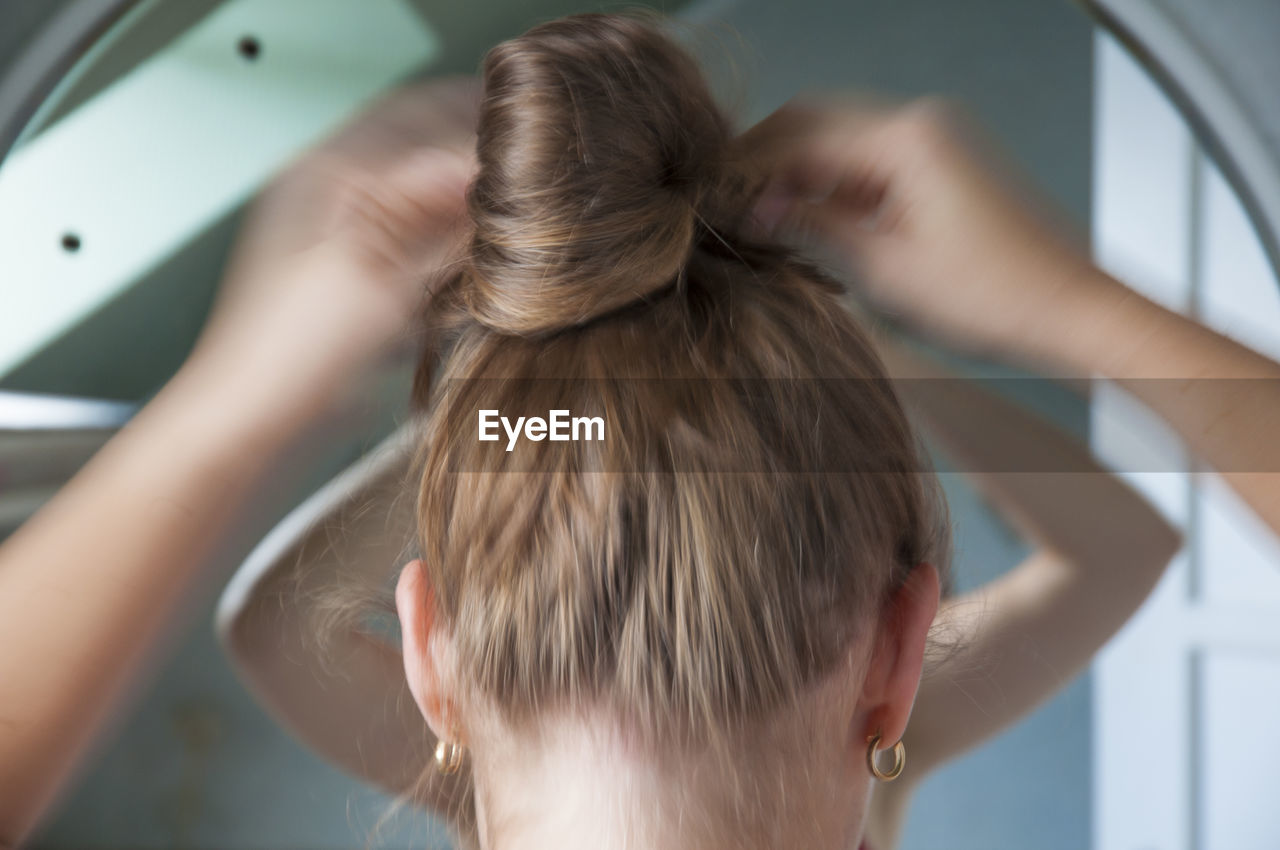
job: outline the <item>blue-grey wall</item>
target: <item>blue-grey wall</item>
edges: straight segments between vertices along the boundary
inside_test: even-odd
[[[735,55],[749,116],[757,118],[800,90],[866,88],[903,94],[943,92],[966,101],[1023,166],[1084,226],[1089,208],[1091,130],[1091,28],[1068,0],[893,0],[713,0],[699,8],[741,36],[741,44],[724,39]],[[235,680],[212,638],[208,603],[183,619],[190,627],[174,636],[171,660],[38,841],[39,847],[360,847],[379,812],[380,801],[297,746],[264,716]],[[908,850],[996,850],[1028,847],[1073,850],[1090,844],[1089,683],[1085,676],[1036,713],[981,749],[945,768],[920,790],[903,843]],[[1011,567],[1026,550],[985,510],[962,484],[947,477],[958,533],[957,576],[961,589],[988,579]],[[242,537],[227,543],[223,560],[234,564],[287,505],[347,458],[331,458],[249,518]],[[1084,428],[1085,410],[1057,394],[1032,388],[1030,394],[1077,434]],[[422,820],[386,829],[387,844],[424,846],[438,840]]]

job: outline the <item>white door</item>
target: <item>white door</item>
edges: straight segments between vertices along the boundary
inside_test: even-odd
[[[1096,850],[1280,850],[1280,543],[1244,509],[1216,476],[1191,466],[1175,442],[1148,421],[1134,402],[1113,387],[1102,387],[1094,404],[1092,440],[1099,455],[1135,472],[1127,476],[1184,528],[1189,542],[1148,604],[1101,654],[1094,668],[1094,842]],[[1272,357],[1280,358],[1280,287],[1232,190],[1196,146],[1181,118],[1143,71],[1111,37],[1099,35],[1096,57],[1094,244],[1099,263],[1155,300],[1190,314]],[[1140,465],[1132,461],[1136,451],[1147,453]]]

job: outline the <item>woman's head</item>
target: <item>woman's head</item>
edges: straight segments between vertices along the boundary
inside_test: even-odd
[[[860,722],[882,727],[889,744],[900,735],[919,674],[919,652],[936,597],[936,565],[946,563],[945,519],[910,427],[868,340],[843,302],[841,286],[788,250],[752,237],[748,215],[758,185],[692,59],[645,17],[585,15],[541,25],[487,54],[477,147],[479,170],[468,196],[475,229],[468,260],[435,300],[441,344],[419,369],[418,400],[426,412],[418,503],[422,560],[405,572],[399,591],[409,677],[437,734],[464,740],[478,761],[513,775],[511,747],[593,734],[636,763],[668,766],[714,759],[721,813],[764,815],[767,783],[721,782],[737,763],[745,774],[808,748],[814,782],[829,781],[842,760],[832,727],[866,745]],[[483,442],[477,436],[481,409],[514,419],[562,410],[603,420],[603,440]]]

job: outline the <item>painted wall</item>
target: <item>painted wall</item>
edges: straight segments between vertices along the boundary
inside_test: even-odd
[[[1089,208],[1092,44],[1089,23],[1069,2],[1054,0],[742,0],[736,3],[715,1],[698,6],[697,16],[726,22],[743,40],[733,49],[750,117],[759,117],[799,90],[855,87],[906,94],[942,91],[965,100],[1039,183],[1067,208],[1084,230]],[[272,724],[237,683],[212,638],[208,604],[194,606],[172,638],[171,654],[159,677],[33,847],[211,847],[236,848],[360,847],[380,813],[381,801],[304,751]],[[1090,692],[1087,676],[1005,735],[940,772],[922,788],[903,845],[910,850],[1000,850],[1004,848],[1079,848],[1089,845]],[[957,481],[947,481],[958,526],[957,572],[961,589],[983,581],[1011,567],[1025,550]],[[229,569],[292,502],[350,458],[350,451],[296,475],[249,513],[238,539],[228,541],[221,558]],[[1032,387],[1029,396],[1066,426],[1082,434],[1088,411],[1057,394]],[[430,845],[439,838],[422,819],[385,828],[383,838],[392,846]]]

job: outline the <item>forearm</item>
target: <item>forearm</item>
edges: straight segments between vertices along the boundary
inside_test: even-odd
[[[1273,438],[1280,421],[1280,364],[1183,316],[1158,305],[1101,272],[1093,272],[1063,302],[1063,310],[1045,320],[1059,323],[1050,333],[1031,328],[1014,342],[1012,354],[1079,375],[1094,374],[1113,379],[1164,419],[1195,453],[1221,474],[1274,531],[1280,532],[1280,443]]]
[[[304,606],[308,603],[290,594],[263,593],[251,607],[225,628],[222,639],[243,681],[266,709],[300,742],[339,768],[396,796],[410,794],[413,802],[458,827],[465,827],[472,812],[461,805],[472,780],[469,767],[450,777],[429,769],[437,740],[408,692],[402,654],[379,639],[347,627],[325,640],[323,657],[313,639],[315,630],[322,627]]]
[[[295,738],[332,763],[396,796],[410,790],[423,795],[422,804],[443,814],[448,810],[441,802],[448,790],[443,776],[426,788],[415,786],[431,757],[436,742],[407,690],[401,654],[376,638],[346,628],[326,640],[322,658],[309,632],[318,627],[311,619],[287,610],[299,602],[280,598],[273,614],[258,610],[245,615],[223,639],[242,678],[257,698]]]
[[[1120,569],[1145,586],[1146,576],[1135,576],[1135,570],[1158,574],[1177,546],[1177,534],[1143,497],[1099,464],[1086,447],[1048,422],[969,379],[953,374],[922,356],[899,350],[893,356],[895,371],[923,378],[900,383],[905,397],[939,447],[988,499],[1034,543],[1051,551],[1075,571],[1108,574],[1108,581],[1125,581],[1124,575],[1109,575]]]
[[[933,638],[942,651],[928,658],[907,737],[914,779],[895,792],[902,796],[931,769],[1015,722],[1069,682],[1146,599],[1180,544],[1179,535],[1139,494],[1099,465],[1087,448],[1047,422],[969,380],[933,368],[927,373],[933,380],[903,382],[904,395],[943,453],[1039,549],[1021,563],[984,586],[944,601],[935,620]],[[912,374],[921,375],[920,360]]]
[[[368,632],[365,614],[377,609],[417,525],[411,482],[404,474],[417,443],[417,429],[402,428],[299,506],[284,524],[325,515],[323,527],[311,526],[304,536],[257,549],[237,575],[218,612],[218,634],[247,687],[296,738],[336,765],[397,795],[411,789],[420,804],[444,816],[455,817],[454,805],[470,776],[443,776],[431,771],[428,781],[420,781],[436,745],[435,739],[408,691],[401,652]],[[389,506],[376,524],[360,521],[371,502]]]
[[[129,677],[157,637],[172,608],[262,470],[290,437],[292,424],[239,404],[232,392],[199,364],[186,368],[50,501],[0,548],[0,681],[4,682],[0,731],[0,842],[17,842],[33,826],[119,699]]]

